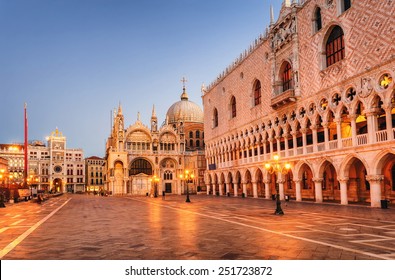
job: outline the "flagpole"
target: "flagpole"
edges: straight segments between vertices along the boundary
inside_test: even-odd
[[[28,127],[27,108],[27,103],[25,103],[24,106],[24,185],[25,189],[27,187],[28,169]]]

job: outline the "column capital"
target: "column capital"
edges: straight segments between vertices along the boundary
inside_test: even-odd
[[[270,184],[270,180],[267,179],[262,181],[266,184]]]
[[[312,181],[315,183],[322,183],[323,182],[323,178],[312,178]]]
[[[376,175],[366,175],[366,180],[368,180],[370,182],[375,182],[375,181],[379,182],[384,180],[384,175],[380,175],[378,174]]]
[[[343,178],[338,178],[338,181],[341,183],[347,183],[349,179],[349,177],[341,177]]]

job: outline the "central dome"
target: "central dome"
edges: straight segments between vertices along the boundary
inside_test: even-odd
[[[188,96],[186,92],[184,86],[183,91],[181,96],[181,100],[173,104],[168,110],[166,116],[169,124],[172,124],[180,122],[189,122],[202,123],[204,122],[204,118],[202,109],[197,104],[193,102],[188,100]]]

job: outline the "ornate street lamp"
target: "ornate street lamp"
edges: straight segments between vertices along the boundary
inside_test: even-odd
[[[157,190],[158,186],[158,183],[160,179],[155,175],[154,175],[152,179],[152,180],[154,183],[154,196],[155,198],[158,197],[158,188]]]
[[[291,167],[292,166],[288,163],[281,163],[279,162],[280,158],[278,155],[273,155],[273,160],[268,162],[264,164],[265,169],[271,174],[275,173],[278,174],[287,174]],[[283,215],[284,213],[281,207],[281,204],[279,192],[279,185],[276,181],[275,183],[276,195],[276,209],[274,214],[279,215]]]
[[[192,172],[191,174],[189,170],[184,170],[183,174],[181,174],[179,175],[180,179],[184,181],[184,184],[186,184],[186,188],[187,194],[186,201],[184,202],[191,202],[189,196],[189,189],[188,184],[189,180],[193,180],[194,179],[194,175]]]
[[[5,196],[3,191],[1,191],[0,196],[0,208],[2,208],[6,207],[4,202],[5,200]],[[0,181],[2,181],[2,186],[4,186],[5,175],[5,171],[6,170],[2,169],[0,171]]]

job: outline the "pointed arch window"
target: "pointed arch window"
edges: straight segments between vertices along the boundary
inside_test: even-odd
[[[260,104],[261,104],[261,84],[259,80],[257,80],[255,84],[254,91],[254,105],[256,106]]]
[[[315,32],[317,32],[322,29],[322,21],[321,12],[321,8],[317,7],[315,11],[314,20],[315,28]]]
[[[335,26],[330,34],[326,44],[326,61],[327,67],[341,60],[345,57],[345,52],[344,35],[343,31],[339,26]]]
[[[234,118],[235,118],[237,114],[236,107],[236,98],[233,96],[232,95],[231,102],[231,117]]]
[[[218,111],[215,107],[214,109],[213,116],[213,127],[218,127]]]
[[[282,81],[283,91],[288,91],[286,90],[292,89],[292,70],[291,66],[289,62],[285,62],[284,67],[283,65],[282,77]]]

